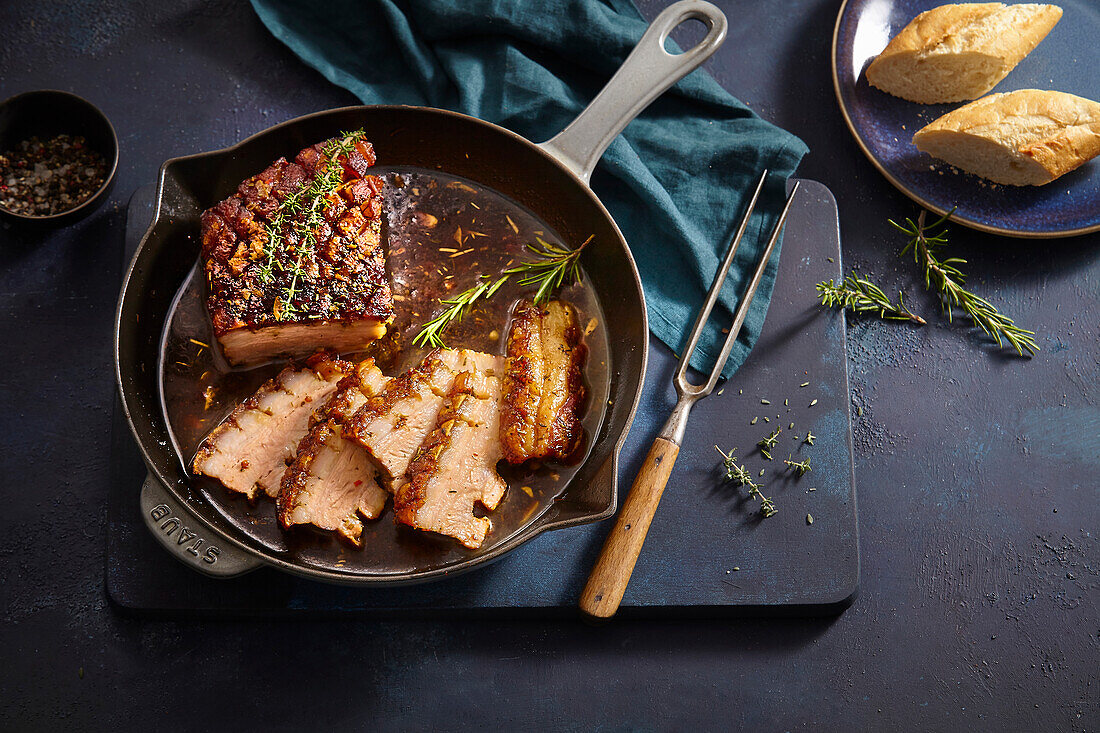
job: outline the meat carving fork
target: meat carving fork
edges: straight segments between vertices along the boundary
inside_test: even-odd
[[[678,402],[660,433],[653,443],[621,509],[581,595],[580,606],[583,612],[595,618],[609,618],[615,614],[622,600],[649,528],[678,455],[691,408],[698,401],[712,392],[736,340],[783,227],[798,188],[797,181],[793,186],[762,255],[740,301],[724,344],[706,383],[699,385],[689,382],[686,375],[689,363],[723,285],[768,174],[766,169],[761,176],[736,233],[717,272],[705,302],[696,318],[686,347],[680,358],[675,380]]]

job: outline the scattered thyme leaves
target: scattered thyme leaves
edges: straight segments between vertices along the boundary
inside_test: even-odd
[[[764,457],[768,460],[773,460],[770,450],[775,447],[779,436],[782,431],[782,428],[776,428],[774,431],[757,443],[757,446]]]

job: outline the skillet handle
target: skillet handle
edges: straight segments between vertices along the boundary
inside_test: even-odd
[[[581,595],[579,604],[582,611],[590,616],[603,619],[613,616],[621,603],[650,526],[679,453],[680,446],[668,438],[658,437],[652,445],[609,534]]]
[[[556,158],[587,184],[597,162],[607,147],[626,125],[657,97],[712,55],[724,41],[727,33],[727,18],[717,7],[703,0],[682,0],[665,9],[651,24],[626,60],[603,89],[580,115],[561,132],[539,146]],[[700,43],[680,54],[671,54],[664,49],[665,40],[673,29],[689,19],[697,19],[707,24],[707,34]]]
[[[141,491],[140,502],[142,517],[153,536],[177,559],[205,575],[222,578],[238,576],[256,569],[263,565],[261,561],[235,547],[213,540],[210,531],[189,511],[181,506],[157,479],[151,475],[147,475]]]

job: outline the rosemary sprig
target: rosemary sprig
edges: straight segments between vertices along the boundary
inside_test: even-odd
[[[445,348],[446,345],[442,338],[442,332],[453,322],[460,322],[477,301],[490,298],[510,278],[507,273],[495,280],[485,275],[479,275],[476,284],[454,297],[447,299],[440,299],[440,303],[446,307],[444,311],[427,323],[413,340],[413,344],[419,346],[429,346],[435,348]]]
[[[815,437],[818,437],[811,433],[813,432],[808,430],[807,435],[803,440],[803,442],[811,446],[815,445],[814,444]]]
[[[764,457],[768,460],[773,460],[770,450],[775,447],[779,435],[782,431],[782,428],[777,428],[766,437],[757,443],[757,446]]]
[[[905,306],[902,292],[900,290],[898,305],[893,304],[887,295],[877,286],[865,278],[859,278],[853,273],[844,278],[840,284],[835,284],[831,278],[828,282],[821,282],[816,285],[823,306],[847,309],[856,313],[877,312],[880,318],[888,320],[905,320],[922,325],[926,324],[925,320],[912,312]]]
[[[579,282],[581,277],[579,263],[580,253],[594,239],[592,235],[576,249],[569,249],[561,245],[549,243],[536,236],[537,244],[528,244],[527,248],[542,259],[523,262],[504,271],[495,282],[488,275],[478,275],[478,284],[451,299],[440,299],[440,304],[446,306],[443,312],[427,323],[413,340],[414,345],[437,347],[446,347],[441,334],[452,322],[460,322],[475,301],[492,297],[503,284],[513,275],[524,275],[518,281],[519,285],[526,287],[539,285],[532,302],[537,304],[549,298],[567,279],[571,282]]]
[[[929,226],[925,224],[926,212],[922,210],[916,222],[908,218],[904,226],[892,220],[888,220],[890,224],[910,238],[901,255],[912,251],[914,260],[924,271],[926,288],[938,292],[942,307],[950,323],[952,319],[954,306],[962,309],[975,325],[996,341],[998,347],[1003,347],[1006,341],[1022,357],[1027,350],[1029,356],[1040,350],[1034,339],[1035,332],[1018,327],[1012,319],[1002,314],[988,301],[964,288],[966,277],[957,267],[966,264],[966,260],[952,257],[940,260],[937,255],[937,250],[947,244],[946,227],[935,231],[945,224],[953,210]]]
[[[505,271],[505,274],[521,274],[520,285],[525,287],[538,286],[533,302],[539,304],[545,300],[566,281],[573,283],[579,282],[581,277],[579,261],[582,252],[595,236],[591,235],[579,246],[574,249],[570,249],[562,245],[547,242],[536,236],[537,244],[528,244],[527,249],[537,255],[540,259],[523,262]]]
[[[738,463],[735,455],[736,449],[730,450],[729,453],[724,452],[716,445],[716,449],[723,458],[723,465],[726,470],[725,479],[737,482],[739,486],[748,487],[750,497],[756,498],[761,502],[760,511],[763,518],[768,518],[776,514],[778,510],[770,499],[763,495],[761,491],[761,486],[755,483],[746,468]]]
[[[789,469],[793,470],[796,476],[800,477],[811,471],[810,458],[808,458],[802,461],[792,461],[793,457],[789,455],[788,459],[785,459],[784,462]]]

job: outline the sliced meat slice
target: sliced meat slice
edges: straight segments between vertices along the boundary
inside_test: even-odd
[[[582,342],[582,334],[573,307],[560,301],[551,301],[544,307],[541,329],[542,346],[545,366],[545,380],[539,410],[539,436],[535,451],[536,456],[565,459],[579,446],[583,433],[580,410],[584,397],[583,369],[588,349]]]
[[[392,490],[400,483],[415,453],[435,426],[445,398],[450,391],[457,373],[471,368],[496,373],[500,369],[499,357],[468,350],[437,349],[424,358],[420,364],[390,381],[380,394],[370,398],[344,426],[344,434],[364,446],[380,469],[381,480]]]
[[[258,391],[235,408],[225,420],[206,437],[200,445],[192,465],[193,473],[206,475],[218,480],[229,490],[242,493],[252,500],[261,492],[274,497],[279,491],[282,476],[299,442],[308,431],[311,416],[337,388],[339,381],[353,369],[348,362],[323,356],[308,359],[304,365],[291,365],[260,387]]]
[[[375,476],[377,470],[362,446],[345,439],[340,424],[331,420],[314,426],[299,447],[294,463],[287,469],[278,500],[280,524],[287,529],[299,524],[311,524],[325,530],[334,530],[354,545],[360,546],[364,519],[373,519],[380,515],[390,494],[378,485]]]
[[[516,306],[508,340],[506,368],[503,383],[503,404],[501,420],[501,441],[506,459],[515,464],[531,459],[565,459],[577,449],[582,438],[581,409],[584,399],[583,369],[587,354],[573,306],[560,301],[552,301],[540,307],[525,300]]]
[[[520,463],[535,455],[538,434],[539,409],[545,378],[545,361],[543,355],[541,333],[542,318],[540,309],[527,301],[516,306],[507,344],[507,364],[504,380],[504,398],[502,404],[501,429],[501,441],[505,457],[511,463]]]
[[[418,452],[408,469],[409,481],[398,489],[394,499],[395,516],[398,522],[420,529],[451,536],[472,550],[480,547],[491,528],[490,520],[473,514],[475,502],[492,511],[499,503],[507,487],[495,468],[502,455],[499,438],[500,380],[491,373],[483,372],[464,372],[456,377],[434,430]]]
[[[390,379],[379,370],[373,358],[368,358],[355,365],[349,374],[339,383],[338,388],[329,401],[315,415],[314,423],[332,420],[342,423],[349,419],[372,397],[381,393]]]
[[[297,524],[312,524],[322,529],[334,530],[358,548],[363,527],[362,519],[374,519],[381,513],[389,495],[376,482],[377,469],[362,446],[344,438],[342,424],[373,396],[381,392],[389,380],[376,367],[372,358],[357,364],[351,373],[340,382],[338,390],[314,416],[313,425],[299,446],[293,463],[286,469],[278,499],[278,511],[281,524],[286,530]]]

